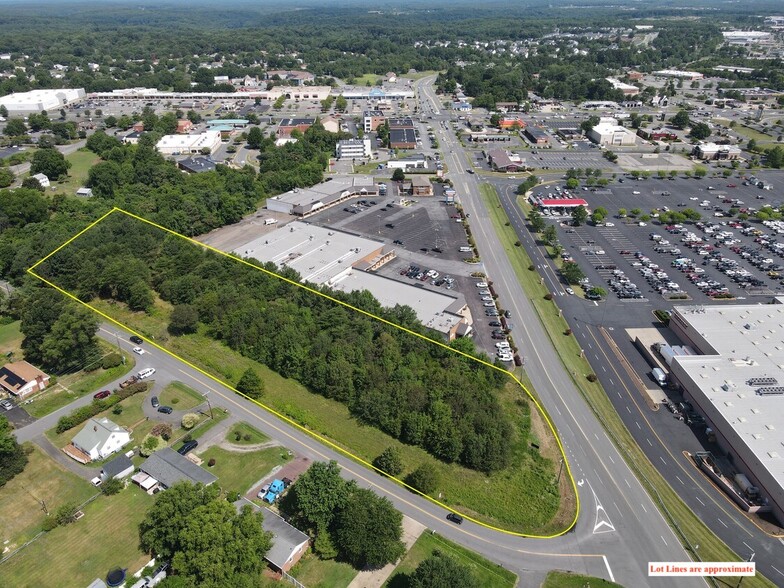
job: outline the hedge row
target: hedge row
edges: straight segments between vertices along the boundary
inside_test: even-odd
[[[62,433],[79,425],[96,415],[110,408],[121,401],[138,393],[147,391],[148,386],[146,382],[138,382],[128,386],[124,389],[118,389],[110,396],[104,399],[99,400],[95,400],[90,404],[76,409],[68,415],[61,417],[58,421],[56,429],[57,434]]]

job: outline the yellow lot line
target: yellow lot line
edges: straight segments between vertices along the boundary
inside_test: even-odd
[[[192,239],[142,217],[119,208],[114,208],[90,224],[30,267],[27,272],[44,283],[99,315],[114,324],[143,339],[150,344],[253,403],[285,422],[362,465],[384,475],[409,490],[421,496],[432,503],[457,514],[483,527],[513,536],[536,539],[550,539],[564,535],[575,526],[580,512],[580,500],[575,480],[561,440],[550,419],[537,400],[520,380],[512,373],[504,369],[404,327],[295,281],[253,264],[243,259]],[[493,369],[500,371],[512,378],[528,396],[544,419],[557,442],[576,500],[575,516],[566,528],[559,532],[551,535],[534,535],[508,530],[488,524],[458,512],[449,506],[407,484],[403,481],[387,473],[315,432],[308,429],[288,417],[240,392],[230,385],[169,350],[148,339],[128,326],[113,318],[36,273],[35,268],[114,213],[120,213],[215,253],[228,258],[338,304],[373,319],[417,337]],[[549,554],[555,556],[565,556],[568,554]],[[591,555],[591,557],[601,557],[601,555]]]

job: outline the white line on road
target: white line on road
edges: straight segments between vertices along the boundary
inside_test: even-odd
[[[754,552],[754,549],[750,546],[744,541],[743,543],[750,551]]]
[[[707,506],[703,502],[699,497],[700,496],[695,496],[696,500],[702,504],[703,506]]]
[[[662,540],[667,547],[668,545],[666,541],[663,536],[660,535],[660,536],[662,539]]]
[[[610,384],[613,385],[614,385],[614,383],[612,379],[609,379]]]
[[[607,372],[606,368],[603,364],[602,367],[602,368],[605,373]]]
[[[775,570],[778,573],[783,576],[784,576],[784,573],[783,573],[778,569],[774,566],[771,565],[771,568]]]
[[[682,480],[677,474],[676,476],[675,476],[682,485],[686,485],[685,484]]]
[[[644,505],[644,504],[641,503],[641,506],[646,514],[647,514],[648,511],[647,510]]]
[[[635,423],[637,426],[639,430],[643,430],[642,429],[638,421],[635,421]]]
[[[621,394],[619,394],[621,393],[617,391],[617,396],[618,394],[619,398],[622,398]]]
[[[631,485],[629,484],[628,480],[624,478],[624,481],[629,488],[631,489]]]
[[[632,414],[630,409],[628,405],[626,407],[629,414]]]
[[[604,555],[602,555],[604,562],[608,572],[609,578],[610,576],[610,581],[614,582],[614,576],[610,567],[607,557]]]
[[[562,414],[560,410],[556,404],[556,408],[555,406],[557,412],[558,412],[559,415],[563,415]]]
[[[663,457],[660,456],[660,458],[664,465],[665,464],[666,466],[666,462]]]
[[[651,447],[653,447],[653,445],[649,438],[646,438],[646,440]]]
[[[719,518],[717,518],[718,521],[724,526],[726,527],[724,528],[728,528],[728,526]]]
[[[615,464],[615,463],[611,455],[608,455],[608,457],[613,464]]]

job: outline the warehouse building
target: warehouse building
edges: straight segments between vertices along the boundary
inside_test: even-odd
[[[547,133],[540,128],[532,126],[528,126],[524,131],[524,136],[532,143],[536,145],[545,145],[549,143],[549,137]]]
[[[39,112],[43,110],[58,110],[69,104],[79,101],[85,96],[85,91],[83,87],[76,89],[43,89],[20,93],[13,93],[6,96],[0,97],[0,104],[5,106],[9,113],[20,112]]]
[[[335,176],[320,184],[307,188],[302,189],[296,188],[288,192],[268,198],[266,202],[266,208],[271,211],[280,212],[304,217],[357,196],[377,196],[379,188],[370,176]]]
[[[700,80],[704,78],[703,74],[698,72],[688,71],[675,70],[671,69],[665,69],[663,70],[655,71],[653,75],[657,76],[677,78],[682,79],[694,81],[695,80]]]
[[[203,152],[203,150],[209,150],[209,153],[215,152],[221,143],[221,132],[217,130],[209,130],[200,134],[194,135],[166,135],[161,138],[155,146],[161,154],[168,155],[191,154],[198,154]]]
[[[233,253],[295,270],[305,282],[327,286],[346,292],[368,290],[383,306],[394,307],[397,303],[412,307],[421,322],[451,340],[459,334],[470,331],[471,315],[463,296],[459,294],[445,294],[412,285],[372,273],[395,258],[395,249],[383,242],[336,230],[298,221],[294,221],[236,249]]]
[[[672,380],[683,388],[685,397],[706,420],[706,424],[715,431],[717,443],[727,454],[727,460],[752,482],[779,521],[784,523],[784,427],[781,422],[784,404],[784,298],[777,298],[775,304],[719,306],[674,307],[669,326],[683,342],[703,355],[679,355],[672,358],[670,365]]]
[[[588,133],[588,138],[592,141],[597,144],[608,146],[632,146],[636,144],[636,134],[622,126],[608,122],[604,122],[593,127]]]
[[[636,96],[640,91],[639,87],[629,84],[622,82],[615,78],[609,77],[605,79],[613,86],[613,89],[619,90],[626,96]]]

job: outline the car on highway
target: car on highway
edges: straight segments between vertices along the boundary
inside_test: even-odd
[[[470,174],[474,174],[475,173],[474,170],[470,169],[467,169],[466,172]]]
[[[142,338],[135,335],[134,335],[130,337],[130,341],[138,345],[142,344],[143,343],[143,339]]]
[[[159,406],[157,410],[161,413],[167,414],[171,414],[173,412],[173,408],[169,406]]]
[[[111,395],[111,391],[107,390],[104,390],[94,394],[93,398],[97,400],[103,399],[106,398]]]
[[[463,523],[463,517],[455,513],[454,513],[449,512],[446,516],[447,520],[459,525]]]
[[[135,353],[139,355],[141,355],[145,354],[145,350],[140,347],[135,347],[131,350]]]

